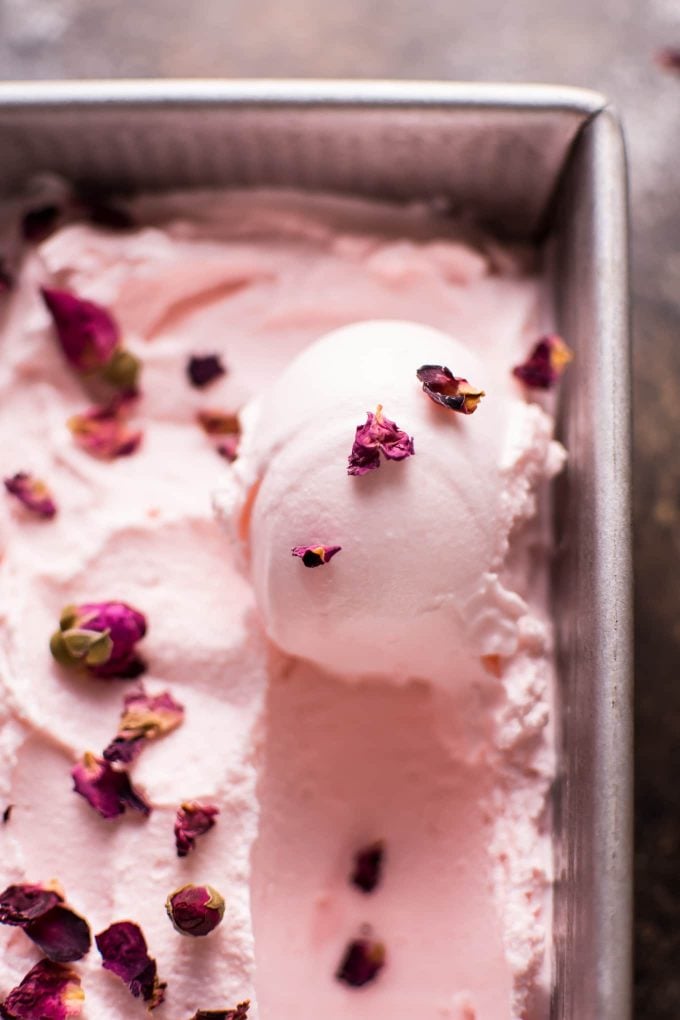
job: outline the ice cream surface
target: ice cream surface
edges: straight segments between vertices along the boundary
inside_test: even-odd
[[[535,403],[510,372],[550,321],[538,277],[523,252],[502,248],[423,205],[401,208],[355,200],[266,192],[141,197],[129,203],[133,226],[123,231],[72,221],[15,257],[13,289],[1,299],[0,418],[3,478],[25,471],[46,482],[59,510],[41,519],[9,495],[0,506],[2,617],[0,809],[12,808],[0,830],[5,884],[60,880],[70,905],[99,933],[118,920],[138,923],[167,988],[158,1016],[187,1020],[199,1009],[227,1009],[250,999],[249,1020],[407,1020],[518,1020],[548,1017],[551,856],[548,793],[554,769],[551,718],[554,683],[547,595],[547,482],[560,463],[547,399]],[[70,292],[107,309],[142,368],[139,395],[124,412],[143,437],[132,455],[103,459],[78,446],[65,423],[92,404],[88,383],[62,355],[40,287]],[[70,772],[87,750],[101,756],[118,730],[124,696],[142,686],[148,696],[169,693],[185,714],[125,767],[152,811],[105,819],[73,791]],[[137,679],[114,680],[66,670],[50,657],[49,642],[65,606],[120,601],[143,612],[148,628],[138,647],[147,671]],[[358,477],[346,473],[356,431],[378,407],[414,440],[414,453]],[[75,967],[85,992],[83,1016],[96,1020],[145,1015],[144,1004],[106,969],[95,946]],[[205,938],[177,933],[166,916],[166,897],[190,883],[218,889],[226,903],[223,921]],[[414,373],[424,363],[441,363],[486,391],[474,415],[452,413],[429,400]],[[19,983],[41,954],[19,927],[1,927],[0,998]],[[188,854],[177,857],[173,829],[180,804],[196,801],[220,809]],[[357,854],[378,842],[385,849],[375,887],[368,894],[351,881]],[[237,459],[218,457],[219,423],[239,413],[244,428]],[[383,945],[385,961],[360,988],[345,980],[370,964],[348,948]],[[342,547],[314,570],[292,548]],[[15,206],[4,213],[6,247],[12,252]]]

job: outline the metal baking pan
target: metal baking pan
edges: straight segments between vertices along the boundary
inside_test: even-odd
[[[440,197],[504,235],[545,242],[558,326],[577,354],[563,390],[560,431],[570,453],[567,471],[558,484],[557,545],[553,582],[560,682],[560,768],[555,790],[556,876],[552,1020],[625,1020],[630,1017],[632,734],[629,349],[627,311],[627,224],[625,158],[618,122],[602,96],[583,90],[538,86],[390,82],[180,81],[101,82],[0,84],[0,193],[13,192],[37,171],[54,171],[74,180],[122,189],[155,189],[201,185],[280,185],[401,199]]]

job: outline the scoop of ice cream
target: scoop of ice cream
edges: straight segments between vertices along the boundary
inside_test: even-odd
[[[235,475],[240,494],[228,504],[245,549],[258,606],[268,635],[284,652],[313,661],[336,674],[386,674],[397,680],[421,676],[446,681],[454,679],[463,655],[511,654],[516,648],[516,622],[525,604],[500,584],[497,576],[515,514],[506,498],[508,485],[503,456],[514,415],[528,407],[509,385],[505,393],[488,392],[474,414],[459,414],[430,400],[415,374],[422,364],[439,364],[484,390],[487,376],[484,363],[458,341],[432,328],[402,321],[369,321],[334,330],[304,351],[244,415],[244,433]],[[400,445],[397,460],[380,455],[380,466],[357,476],[347,472],[356,431],[378,407],[413,441],[413,456]],[[301,556],[304,547],[334,549],[332,558]]]

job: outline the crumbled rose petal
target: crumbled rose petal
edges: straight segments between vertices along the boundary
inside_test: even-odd
[[[213,354],[204,356],[191,356],[187,364],[187,375],[192,385],[198,388],[203,388],[227,373],[219,355]]]
[[[656,62],[661,68],[678,73],[680,73],[680,47],[666,47],[657,51],[655,58]]]
[[[49,204],[28,210],[22,217],[21,226],[21,232],[24,240],[34,243],[38,243],[46,239],[57,227],[62,211],[58,205]]]
[[[26,472],[19,472],[14,475],[3,480],[7,492],[14,496],[30,511],[37,516],[47,520],[53,518],[57,512],[57,505],[45,483]]]
[[[294,546],[291,552],[293,557],[297,557],[301,559],[305,567],[311,568],[328,563],[337,552],[341,551],[342,547],[338,546],[322,546]]]
[[[146,619],[142,613],[122,601],[99,602],[65,606],[60,618],[59,630],[52,635],[50,647],[53,657],[64,667],[79,670],[84,669],[92,675],[101,678],[133,679],[139,676],[146,668],[136,649],[136,645],[146,634]]]
[[[238,416],[236,414],[217,410],[199,410],[197,413],[197,420],[203,429],[208,435],[215,436],[222,436],[234,434],[240,434],[240,425]]]
[[[556,384],[567,365],[573,358],[572,352],[562,339],[555,333],[541,338],[535,345],[526,361],[513,369],[513,375],[522,381],[527,387],[537,389],[550,389]]]
[[[0,1015],[7,1020],[63,1020],[80,1015],[84,998],[80,978],[71,968],[46,960],[41,960],[28,972],[19,985],[10,992],[0,1007]]]
[[[106,309],[93,302],[82,299],[67,291],[43,288],[42,295],[54,323],[61,348],[68,362],[80,373],[90,373],[101,369],[109,363],[120,343],[120,335],[117,323]]]
[[[424,392],[436,403],[451,410],[468,415],[474,413],[481,399],[485,395],[484,391],[471,385],[465,378],[455,377],[448,367],[440,365],[423,365],[416,372],[417,378],[422,382]]]
[[[103,753],[105,759],[111,762],[130,763],[138,754],[146,741],[152,740],[171,732],[182,723],[184,716],[184,707],[173,699],[169,691],[158,695],[147,695],[142,689],[126,695],[118,733]]]
[[[486,672],[495,677],[500,678],[502,674],[502,658],[497,654],[487,654],[480,657],[481,663]]]
[[[215,821],[220,809],[213,805],[196,802],[185,802],[180,807],[177,813],[174,828],[177,857],[186,857],[195,847],[197,838],[208,832],[215,825]]]
[[[216,449],[219,455],[229,463],[233,463],[237,459],[240,442],[240,435],[233,435],[225,438],[216,445]]]
[[[86,921],[65,905],[61,893],[52,887],[26,884],[8,886],[0,895],[0,923],[20,927],[51,961],[65,963],[80,959],[89,951],[91,939],[89,927]]]
[[[364,892],[369,893],[374,891],[381,881],[385,849],[383,841],[377,841],[359,850],[355,855],[354,862],[354,868],[351,878],[352,883]]]
[[[187,884],[169,895],[166,901],[166,911],[176,930],[182,934],[196,937],[210,934],[220,923],[224,915],[225,903],[221,894],[210,885],[201,885]]]
[[[73,768],[71,773],[74,783],[74,790],[86,799],[90,806],[104,818],[113,818],[122,814],[129,808],[138,811],[147,816],[151,813],[151,807],[133,786],[127,772],[116,768],[104,759],[100,759],[86,751],[82,761]]]
[[[348,462],[348,474],[356,476],[365,474],[380,467],[380,452],[387,459],[400,461],[414,454],[414,440],[384,415],[382,405],[378,405],[375,414],[368,412],[366,424],[357,427],[354,442]]]
[[[116,400],[107,405],[93,407],[82,413],[71,417],[67,423],[77,445],[91,456],[104,460],[110,460],[134,454],[139,447],[142,440],[142,431],[129,428],[126,421],[127,413],[127,403]]]
[[[234,1009],[216,1010],[198,1010],[190,1020],[247,1020],[250,1005],[250,1001],[246,1000],[238,1004]]]
[[[149,1011],[163,1003],[166,985],[158,979],[156,961],[149,956],[146,941],[140,928],[135,922],[123,921],[111,924],[106,930],[95,936],[95,942],[103,960],[103,966],[120,978],[127,984],[133,996],[147,1002]]]
[[[10,820],[11,816],[14,806],[13,804],[8,804],[5,808],[2,813],[2,823],[7,824]]]
[[[352,940],[348,945],[335,976],[340,981],[354,987],[360,987],[374,980],[385,963],[385,948],[383,944],[367,936]]]

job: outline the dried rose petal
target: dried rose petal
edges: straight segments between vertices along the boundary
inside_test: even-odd
[[[513,369],[513,374],[530,388],[541,389],[549,389],[554,386],[573,357],[571,350],[557,334],[551,334],[543,337],[537,342],[526,361]]]
[[[145,741],[155,739],[172,731],[182,723],[184,716],[184,707],[173,699],[169,691],[158,695],[148,695],[142,690],[126,695],[118,733],[103,753],[105,759],[111,762],[120,762],[127,763],[133,760],[141,750]]]
[[[357,427],[353,446],[348,462],[348,474],[358,476],[380,468],[380,452],[386,458],[392,460],[402,460],[414,454],[414,441],[391,420],[384,416],[382,405],[378,405],[375,414],[368,412],[366,424]]]
[[[13,804],[8,804],[5,808],[2,813],[2,823],[7,824],[10,820],[11,816],[14,806]]]
[[[374,980],[384,965],[386,956],[384,944],[367,937],[362,937],[349,942],[335,977],[340,981],[354,987],[360,987]]]
[[[28,884],[10,885],[0,896],[0,923],[21,927],[28,936],[50,960],[65,963],[80,959],[89,951],[91,939],[89,927],[84,919],[63,903],[63,896],[54,888]]]
[[[74,790],[86,799],[89,804],[104,818],[113,818],[122,814],[129,808],[136,810],[147,816],[151,813],[151,807],[132,785],[128,772],[114,768],[107,760],[98,758],[89,752],[86,752],[81,763],[77,764],[70,773],[74,781]]]
[[[214,930],[222,920],[226,904],[221,894],[210,885],[199,886],[188,883],[169,895],[166,901],[166,911],[176,930],[182,934],[193,936],[205,936]]]
[[[215,819],[220,810],[216,806],[194,802],[185,802],[180,807],[177,813],[174,828],[176,847],[178,857],[186,857],[195,847],[196,839],[209,831],[215,824]]]
[[[468,415],[474,413],[481,399],[485,395],[484,391],[472,386],[466,379],[454,376],[448,367],[439,365],[423,365],[416,372],[417,378],[422,382],[424,392],[436,403],[451,410]]]
[[[187,374],[192,385],[198,388],[204,388],[218,378],[226,374],[226,370],[219,356],[213,354],[204,356],[192,356],[189,360],[187,366]]]
[[[297,546],[292,548],[292,556],[301,558],[305,567],[311,568],[328,563],[337,552],[341,551],[342,547],[338,546],[325,546]]]
[[[68,362],[80,373],[88,373],[99,370],[109,363],[119,345],[120,337],[118,326],[109,312],[98,304],[82,299],[67,291],[43,288],[42,295],[54,323],[61,348]]]
[[[110,404],[91,408],[80,414],[72,416],[67,423],[77,445],[87,453],[99,459],[110,460],[134,454],[142,441],[142,431],[130,429],[126,423],[126,405],[119,401],[115,401]]]
[[[84,998],[80,978],[71,968],[46,960],[40,960],[26,975],[18,986],[11,991],[0,1007],[0,1015],[7,1020],[61,1020],[80,1015]]]
[[[197,420],[206,433],[213,436],[240,435],[240,425],[238,416],[232,413],[215,410],[199,410],[197,413]]]
[[[234,1009],[218,1010],[198,1010],[190,1020],[247,1020],[250,1005],[250,1001],[247,1000],[238,1004]]]
[[[14,496],[31,512],[44,519],[51,519],[57,514],[57,506],[49,490],[43,482],[26,472],[19,472],[14,475],[3,480],[7,492]]]
[[[376,841],[375,843],[368,845],[357,852],[354,859],[354,868],[351,878],[352,883],[366,893],[372,892],[380,884],[385,850],[383,841]]]
[[[43,241],[55,230],[60,218],[62,210],[58,205],[49,204],[26,211],[21,222],[21,232],[24,240],[35,243]]]
[[[219,455],[225,459],[228,463],[232,463],[237,459],[240,442],[240,434],[227,437],[216,445],[216,449]]]
[[[147,627],[144,615],[126,603],[114,601],[66,606],[62,612],[58,631],[53,634],[50,643],[50,649],[54,658],[63,666],[73,669],[86,669],[90,674],[99,678],[112,678],[131,679],[140,675],[146,667],[136,651],[136,644],[144,637]]]
[[[166,984],[159,981],[156,962],[148,955],[147,944],[140,928],[135,922],[123,921],[114,923],[104,931],[95,936],[95,942],[103,960],[103,966],[120,978],[128,985],[133,996],[147,1001],[150,1011],[163,1003]]]
[[[56,889],[40,885],[24,883],[8,886],[0,895],[0,924],[6,924],[24,927],[63,902],[63,896]]]
[[[678,73],[680,73],[680,47],[667,47],[659,50],[655,55],[656,62],[661,68]]]

